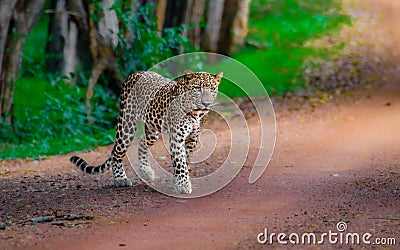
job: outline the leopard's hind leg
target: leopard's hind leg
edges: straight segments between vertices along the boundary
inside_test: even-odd
[[[125,118],[129,118],[129,116],[124,118],[126,119],[119,118],[117,127],[115,143],[111,154],[112,164],[112,169],[115,187],[121,187],[132,186],[132,182],[126,175],[125,169],[123,163],[123,159],[126,154],[128,148],[133,140],[136,129],[137,121],[133,121]]]

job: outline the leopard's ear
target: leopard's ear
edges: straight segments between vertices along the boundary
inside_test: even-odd
[[[185,70],[184,73],[185,74],[184,77],[188,79],[189,79],[193,78],[193,74],[195,74],[190,70]]]
[[[219,85],[220,84],[223,77],[223,72],[222,71],[218,73],[219,74],[214,75],[214,77],[216,80],[217,85]]]

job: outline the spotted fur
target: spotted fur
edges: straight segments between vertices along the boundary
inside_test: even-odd
[[[201,126],[201,121],[208,113],[218,93],[218,86],[221,81],[223,74],[212,75],[205,72],[186,72],[182,79],[176,82],[162,76],[154,72],[137,72],[129,75],[122,85],[119,116],[115,141],[110,158],[100,165],[96,166],[90,165],[78,156],[72,156],[69,160],[84,172],[91,174],[103,173],[111,167],[113,175],[115,186],[119,187],[132,186],[131,180],[127,177],[123,163],[123,159],[133,139],[138,121],[144,121],[144,134],[139,143],[138,153],[140,176],[149,181],[154,180],[154,174],[148,159],[149,149],[158,139],[160,132],[165,132],[169,135],[170,143],[170,151],[173,169],[174,192],[190,194],[192,190],[189,174],[188,163],[198,140]]]

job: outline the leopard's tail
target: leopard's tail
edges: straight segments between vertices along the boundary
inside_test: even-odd
[[[90,165],[84,160],[80,157],[76,156],[72,156],[70,159],[71,162],[81,170],[86,173],[91,174],[97,174],[106,172],[110,167],[112,165],[112,161],[111,157],[106,161],[102,164],[97,166]]]

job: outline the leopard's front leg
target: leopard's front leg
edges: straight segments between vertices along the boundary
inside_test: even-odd
[[[178,127],[172,127],[170,135],[170,150],[173,168],[173,172],[174,192],[178,194],[189,194],[192,192],[192,188],[189,173],[187,162],[187,158],[185,144],[186,139],[193,129],[193,125],[188,121],[181,121]]]
[[[197,144],[199,135],[200,133],[200,129],[199,125],[195,124],[194,124],[192,132],[188,135],[185,141],[186,153],[187,162],[188,166],[189,172],[191,171],[190,168],[191,157],[192,157]]]

